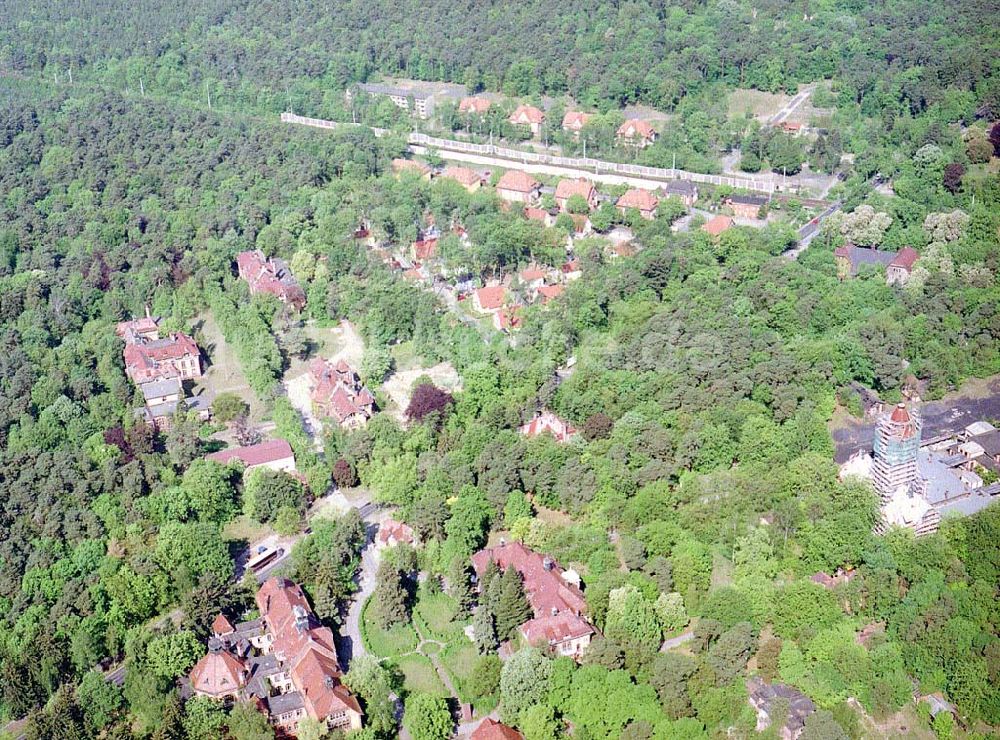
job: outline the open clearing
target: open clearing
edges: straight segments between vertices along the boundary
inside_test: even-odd
[[[415,380],[423,375],[429,377],[435,385],[450,392],[461,390],[461,380],[455,368],[449,362],[443,362],[428,368],[418,367],[393,373],[382,386],[384,392],[392,400],[392,407],[390,411],[397,420],[403,422],[405,411],[409,404],[412,386]]]
[[[728,103],[728,113],[730,117],[741,117],[749,110],[754,117],[761,119],[766,119],[776,114],[791,100],[791,96],[748,89],[737,89],[730,93]]]
[[[208,359],[206,371],[202,377],[195,380],[193,395],[206,394],[211,400],[222,393],[230,392],[237,395],[250,405],[250,418],[257,423],[265,417],[265,407],[249,387],[235,352],[226,342],[218,325],[210,312],[205,312],[196,317],[193,326],[193,336]]]

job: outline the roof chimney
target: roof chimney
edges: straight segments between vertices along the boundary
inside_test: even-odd
[[[293,606],[292,610],[294,618],[294,624],[297,631],[301,632],[308,628],[308,624],[309,620],[307,612],[303,606],[298,604]]]
[[[332,690],[335,684],[333,676],[328,675],[324,675],[324,686],[328,689]]]
[[[554,568],[554,564],[553,560],[549,557],[545,557],[543,560],[543,566],[545,570],[550,571]]]

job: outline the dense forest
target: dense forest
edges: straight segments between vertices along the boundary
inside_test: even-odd
[[[460,689],[534,740],[566,737],[686,738],[754,736],[745,678],[750,674],[798,687],[818,705],[801,738],[863,738],[896,716],[914,717],[938,737],[988,737],[1000,724],[1000,507],[944,522],[939,533],[917,539],[901,530],[874,536],[879,504],[869,486],[838,480],[827,423],[838,404],[856,410],[852,383],[871,387],[891,402],[916,378],[926,397],[937,397],[969,378],[1000,374],[1000,142],[995,9],[988,3],[545,3],[492,4],[267,3],[185,0],[174,3],[6,3],[0,23],[0,623],[0,718],[35,738],[265,739],[273,735],[257,711],[182,698],[177,684],[201,653],[214,614],[252,615],[253,584],[233,581],[233,554],[247,542],[224,533],[238,518],[300,531],[310,496],[298,481],[249,479],[202,460],[214,428],[180,415],[165,435],[136,422],[137,392],[125,375],[113,324],[150,308],[171,329],[199,333],[206,313],[216,320],[265,415],[292,444],[312,492],[359,483],[414,528],[425,545],[380,573],[377,605],[387,623],[409,618],[415,590],[399,573],[428,573],[419,599],[441,582],[462,609],[471,606],[468,557],[499,531],[580,570],[590,616],[603,633],[579,665],[526,649],[500,667],[495,652],[506,629],[476,631],[478,680]],[[733,228],[718,238],[670,229],[677,212],[634,224],[638,255],[611,262],[599,238],[576,242],[583,275],[551,306],[527,308],[516,343],[458,321],[431,293],[402,281],[352,235],[362,222],[388,244],[409,244],[426,222],[463,224],[471,246],[443,237],[442,258],[457,272],[480,276],[562,259],[564,235],[503,208],[489,187],[471,194],[453,182],[389,174],[405,143],[361,128],[333,133],[295,129],[261,117],[295,103],[338,112],[346,83],[397,73],[526,95],[567,93],[600,109],[638,101],[676,111],[721,146],[739,137],[716,100],[700,114],[697,106],[736,85],[774,91],[827,78],[833,82],[836,134],[856,157],[843,193],[848,205],[796,261],[779,256],[795,238],[784,225]],[[327,326],[348,318],[365,338],[364,376],[378,386],[402,344],[428,365],[448,360],[462,377],[461,392],[430,394],[406,424],[379,413],[360,431],[328,431],[319,457],[278,384],[294,357],[296,325],[305,318]],[[336,628],[352,591],[365,529],[355,513],[314,522],[282,571],[303,584],[319,616]],[[411,735],[442,738],[431,698],[410,688],[389,661],[353,665],[346,681],[365,702],[366,738],[394,737],[399,726],[386,695],[401,694]],[[301,317],[248,290],[233,274],[233,256],[250,247],[288,259],[307,296]],[[831,251],[845,242],[917,249],[922,258],[906,288],[888,286],[878,272],[840,281]],[[516,427],[546,405],[582,430],[573,444],[522,437]],[[916,696],[937,692],[955,704],[957,715],[906,714]],[[690,650],[659,653],[661,639],[679,634],[694,619]],[[809,578],[841,567],[857,576],[829,591]],[[493,616],[502,627],[520,607],[514,583]],[[867,187],[875,172],[892,181],[892,195]],[[120,664],[127,670],[121,687],[99,672]],[[566,379],[554,373],[572,356],[576,370]]]

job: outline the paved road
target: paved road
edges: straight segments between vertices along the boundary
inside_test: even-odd
[[[379,562],[379,553],[373,543],[377,525],[372,523],[368,528],[369,537],[361,556],[361,562],[358,575],[358,589],[348,610],[344,623],[341,628],[340,641],[338,648],[338,656],[343,669],[347,670],[351,661],[354,657],[365,653],[360,631],[360,621],[362,608],[374,590],[376,581],[376,574]]]
[[[840,200],[831,205],[824,211],[798,230],[798,244],[782,253],[787,259],[794,260],[806,249],[814,238],[820,233],[822,222],[834,213],[841,209],[843,204]]]
[[[694,635],[693,631],[687,631],[673,638],[665,640],[661,646],[660,652],[667,652],[667,651],[680,646],[694,639]]]

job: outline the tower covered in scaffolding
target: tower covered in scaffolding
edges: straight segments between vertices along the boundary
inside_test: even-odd
[[[921,434],[921,420],[915,410],[909,411],[903,403],[899,403],[891,412],[882,416],[879,420],[875,429],[874,450],[872,472],[875,489],[884,501],[890,498],[902,487],[908,489],[919,480],[918,467],[918,458]]]
[[[882,520],[876,529],[880,532],[890,525],[897,525],[911,528],[919,535],[936,531],[940,522],[940,514],[925,500],[926,482],[920,474],[918,466],[921,438],[921,421],[916,409],[907,409],[906,404],[900,403],[890,411],[882,416],[876,426],[873,450],[872,475],[874,487],[882,502]]]

